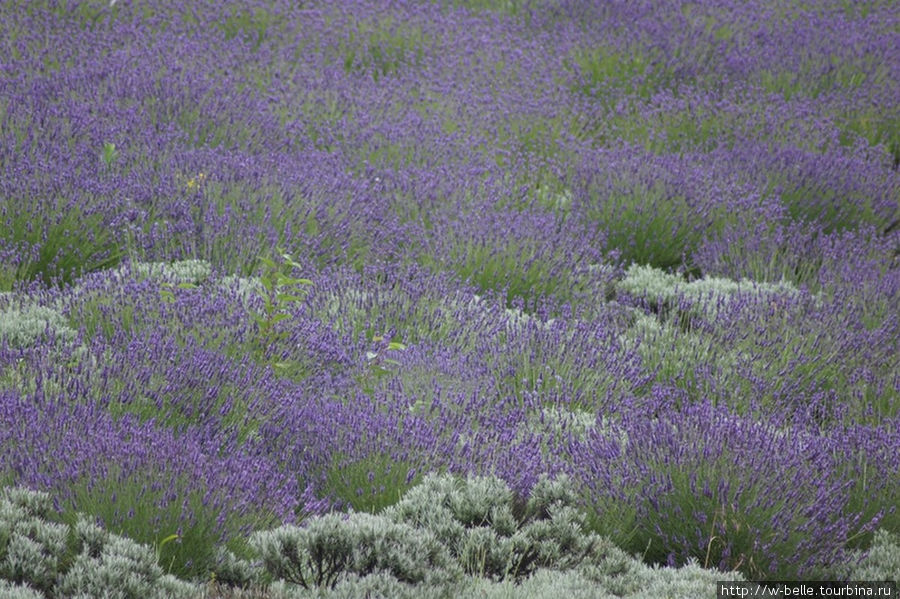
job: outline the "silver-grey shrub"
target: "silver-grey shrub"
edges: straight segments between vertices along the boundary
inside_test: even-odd
[[[21,489],[4,489],[0,499],[0,578],[16,584],[24,584],[41,591],[48,591],[52,589],[66,555],[68,530],[66,526],[44,520],[49,513],[51,505],[49,495]]]
[[[525,578],[540,568],[570,569],[604,554],[604,539],[587,532],[583,514],[577,508],[577,496],[569,479],[564,477],[554,480],[542,478],[535,486],[527,499],[520,498],[500,479],[493,477],[470,477],[466,479],[431,475],[404,496],[399,503],[384,511],[386,517],[430,530],[440,542],[449,548],[467,574],[499,580]]]
[[[137,279],[149,279],[180,284],[180,283],[201,284],[211,277],[212,273],[211,265],[208,261],[195,259],[188,259],[172,262],[135,262],[131,264],[131,274]]]
[[[629,267],[624,278],[616,285],[616,290],[644,300],[653,306],[670,310],[678,307],[682,300],[687,300],[692,306],[691,311],[699,316],[714,318],[724,306],[739,298],[759,300],[778,296],[795,295],[799,293],[798,289],[786,281],[775,283],[756,282],[748,280],[736,281],[730,279],[715,277],[708,277],[689,282],[677,275],[670,274],[658,268],[633,264]]]
[[[99,596],[105,593],[113,593],[122,598],[140,598],[154,595],[154,584],[162,577],[163,572],[156,562],[155,556],[150,548],[140,545],[129,539],[111,535],[103,545],[98,555],[91,555],[91,551],[83,551],[75,559],[71,567],[60,581],[59,590],[65,597],[80,594]]]
[[[68,322],[64,316],[52,308],[33,304],[26,304],[18,306],[11,305],[0,309],[0,343],[6,342],[12,348],[26,348],[47,337],[51,337],[59,341],[71,341],[77,336],[76,331],[68,326]]]
[[[15,584],[5,580],[0,580],[0,596],[4,599],[46,599],[43,594],[27,585],[19,584]]]
[[[520,497],[497,477],[471,477],[464,479],[448,475],[429,475],[395,504],[378,515],[355,513],[345,516],[334,514],[312,519],[303,528],[290,525],[252,535],[250,545],[260,556],[269,577],[305,588],[336,588],[351,575],[361,579],[380,571],[401,583],[442,586],[458,584],[462,573],[494,580],[523,580],[541,568],[568,570],[587,564],[610,568],[615,575],[626,570],[630,559],[606,540],[586,530],[585,516],[577,507],[578,496],[569,478],[541,479],[527,497]],[[252,578],[225,571],[225,578],[243,578],[248,583]]]
[[[349,515],[331,514],[310,520],[305,527],[288,525],[269,531],[258,532],[251,536],[250,544],[260,555],[266,569],[271,576],[306,588],[333,587],[347,574],[362,576],[382,571],[405,583],[442,582],[458,577],[454,562],[435,536],[426,530],[419,530],[402,523],[365,513],[354,513]]]
[[[0,579],[16,596],[29,597],[32,591],[51,598],[102,597],[113,599],[145,599],[196,596],[198,590],[195,586],[164,575],[152,550],[131,540],[108,533],[82,516],[72,526],[51,521],[52,503],[48,494],[23,488],[4,488],[0,497]]]
[[[742,575],[735,573],[725,573],[712,569],[704,569],[694,561],[680,568],[647,568],[644,575],[644,583],[640,589],[629,596],[635,599],[657,599],[705,598],[714,599],[717,595],[717,581],[738,581],[743,580]]]
[[[261,575],[263,571],[259,565],[240,558],[230,551],[223,548],[219,548],[212,572],[215,581],[220,584],[238,588],[247,588],[261,583]]]
[[[900,533],[891,533],[885,530],[878,530],[874,536],[873,544],[863,560],[854,568],[851,576],[851,580],[876,581],[895,581],[900,582]]]

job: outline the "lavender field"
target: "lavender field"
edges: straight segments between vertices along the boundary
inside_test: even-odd
[[[715,597],[717,580],[883,580],[900,578],[900,6],[891,0],[607,0],[311,0],[307,1],[8,0],[0,7],[0,597]]]

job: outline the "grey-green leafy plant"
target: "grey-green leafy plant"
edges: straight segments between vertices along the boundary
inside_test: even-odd
[[[685,307],[681,300],[686,300],[690,305],[689,316],[701,316],[713,320],[723,307],[742,298],[760,302],[770,298],[798,296],[799,290],[785,279],[777,283],[756,282],[748,280],[736,281],[719,277],[707,277],[689,282],[679,275],[670,274],[661,269],[648,265],[632,264],[627,270],[624,277],[616,286],[617,291],[645,300],[651,308],[665,315],[669,315]]]
[[[0,595],[6,599],[45,599],[45,596],[40,592],[25,584],[15,584],[4,580],[0,580]]]
[[[430,475],[395,505],[376,515],[357,513],[346,515],[334,514],[309,520],[305,527],[287,526],[253,535],[251,544],[261,557],[265,575],[247,562],[228,556],[220,580],[237,580],[242,587],[266,588],[276,597],[355,597],[359,596],[426,597],[482,596],[489,597],[642,597],[663,596],[665,584],[676,585],[691,596],[709,594],[715,580],[741,580],[740,574],[712,572],[692,564],[679,570],[650,568],[616,548],[610,541],[587,531],[584,518],[577,508],[578,494],[569,478],[541,479],[526,498],[517,495],[501,480],[491,477],[458,478],[448,475]],[[255,596],[236,591],[233,597]]]
[[[105,597],[125,599],[183,597],[197,596],[196,586],[163,574],[152,549],[126,538],[111,534],[81,515],[70,525],[54,521],[53,503],[49,494],[22,488],[8,487],[0,490],[0,596],[61,598],[66,597]]]
[[[347,516],[332,514],[313,519],[303,527],[288,525],[273,530],[255,533],[251,538],[251,546],[259,553],[268,572],[276,579],[281,579],[304,588],[333,588],[347,573],[363,576],[377,572],[387,572],[400,581],[414,584],[439,579],[452,580],[459,573],[454,571],[452,558],[434,535],[405,524],[366,513],[354,513]]]
[[[69,327],[67,319],[54,308],[27,303],[17,307],[0,308],[0,343],[5,343],[14,348],[23,348],[28,347],[45,338],[52,338],[59,342],[71,341],[77,336],[76,331]]]
[[[262,577],[263,571],[261,566],[239,557],[229,550],[219,547],[216,558],[210,574],[212,583],[219,585],[225,585],[232,588],[246,588],[263,583]]]
[[[39,591],[46,592],[52,590],[54,581],[61,571],[67,552],[67,530],[65,526],[47,521],[52,506],[49,494],[32,492],[25,489],[5,489],[0,498],[0,578],[19,584],[26,584]]]
[[[146,279],[179,285],[184,284],[190,284],[198,286],[209,279],[212,275],[212,269],[209,261],[196,259],[187,259],[171,262],[131,262],[131,275],[139,280]]]
[[[564,476],[554,480],[543,478],[538,482],[527,499],[520,498],[501,480],[491,477],[460,479],[448,475],[436,476],[425,477],[421,484],[409,491],[399,503],[384,511],[385,516],[396,521],[414,524],[432,532],[443,545],[447,546],[467,574],[499,580],[525,578],[540,568],[569,569],[602,556],[606,543],[599,537],[587,531],[584,517],[577,509],[577,496],[571,481]]]
[[[900,533],[887,531],[882,529],[875,532],[872,546],[861,561],[853,567],[851,576],[849,578],[853,580],[890,581],[900,582]]]

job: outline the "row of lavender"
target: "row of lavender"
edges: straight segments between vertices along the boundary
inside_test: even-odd
[[[7,482],[53,491],[63,512],[84,511],[145,543],[179,534],[162,552],[181,574],[202,575],[222,541],[238,552],[248,533],[339,505],[372,510],[389,504],[427,472],[496,473],[525,493],[543,473],[569,473],[580,483],[593,527],[651,562],[739,569],[752,576],[826,575],[878,527],[899,531],[900,372],[897,244],[900,144],[900,12],[890,3],[732,3],[416,2],[189,4],[120,1],[5,4],[0,22],[0,256],[1,452]]]

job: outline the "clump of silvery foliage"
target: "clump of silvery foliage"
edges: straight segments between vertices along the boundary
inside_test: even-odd
[[[594,558],[603,551],[603,540],[595,535],[585,533],[583,516],[576,506],[577,496],[569,480],[563,477],[554,481],[543,479],[536,485],[526,500],[519,499],[502,480],[492,477],[460,479],[448,476],[439,477],[431,476],[411,491],[396,505],[385,511],[385,517],[420,527],[432,533],[448,548],[467,574],[498,580],[525,578],[539,568],[569,569]]]
[[[646,301],[652,306],[660,308],[665,311],[679,309],[684,300],[690,305],[690,311],[699,316],[714,318],[722,308],[741,298],[757,301],[780,297],[797,295],[800,291],[789,282],[769,283],[745,280],[739,281],[716,277],[708,277],[688,282],[681,277],[651,266],[633,264],[627,270],[624,277],[616,286],[616,290]]]
[[[672,587],[684,592],[683,596],[714,596],[716,580],[740,579],[739,575],[713,572],[693,565],[677,570],[651,568],[615,547],[611,542],[588,531],[578,506],[575,488],[567,477],[540,480],[525,499],[512,491],[502,480],[492,477],[459,477],[429,475],[398,502],[376,516],[367,514],[331,515],[311,520],[305,527],[285,527],[253,536],[251,543],[262,557],[262,568],[253,581],[274,580],[267,588],[267,597],[316,598],[388,597],[399,598],[477,596],[491,598],[536,598],[565,596],[577,598],[665,596]],[[236,589],[227,597],[254,597],[253,591]],[[228,568],[235,569],[235,558],[230,556]]]
[[[348,515],[332,514],[313,519],[304,527],[288,525],[269,531],[256,533],[251,538],[251,545],[261,556],[264,566],[270,576],[308,589],[325,587],[332,588],[348,575],[363,577],[380,572],[387,574],[399,582],[410,584],[443,584],[459,576],[450,554],[432,533],[385,517],[362,513],[353,513]]]
[[[52,338],[59,342],[72,341],[77,335],[76,331],[70,327],[66,318],[59,312],[52,308],[35,304],[26,303],[21,305],[0,306],[0,343],[5,343],[12,348],[23,349],[31,346],[44,339]]]
[[[872,546],[865,556],[853,569],[851,574],[848,578],[854,580],[883,581],[900,581],[900,533],[893,533],[883,530],[879,530],[875,534]]]
[[[135,278],[156,280],[175,283],[201,284],[210,278],[213,273],[209,261],[194,259],[187,259],[173,262],[135,262],[131,264],[131,273]]]
[[[106,597],[113,599],[189,597],[197,596],[197,587],[164,574],[157,563],[156,556],[150,548],[125,538],[111,534],[82,517],[73,526],[51,521],[52,501],[48,494],[21,488],[5,488],[0,495],[0,591],[5,596],[24,598],[28,597],[71,598]]]
[[[422,585],[435,588],[468,584],[464,576],[497,582],[506,581],[519,582],[544,569],[566,571],[590,566],[623,574],[635,562],[605,539],[587,531],[582,512],[578,510],[575,489],[567,477],[540,480],[526,499],[518,496],[501,480],[492,476],[463,478],[432,475],[379,515],[355,513],[346,516],[330,515],[311,520],[304,527],[288,526],[255,534],[250,540],[270,578],[308,589],[327,587],[337,592],[348,585],[356,588],[373,575],[386,576],[403,585]],[[235,560],[231,556],[218,580],[237,578]],[[253,581],[244,576],[245,584]]]

